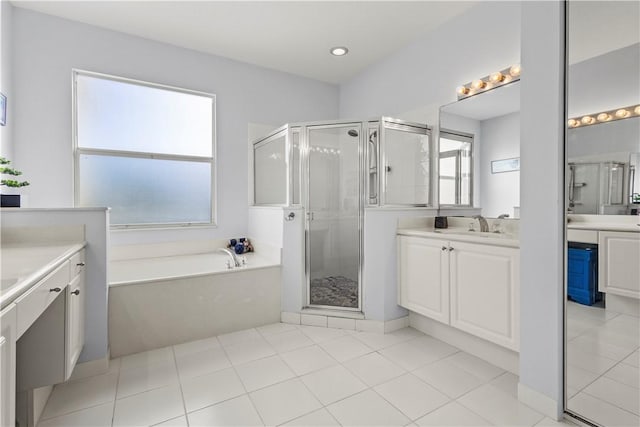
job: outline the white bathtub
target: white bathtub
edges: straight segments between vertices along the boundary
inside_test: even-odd
[[[247,265],[229,270],[226,266],[228,255],[220,252],[114,261],[109,264],[109,337],[111,356],[115,357],[194,340],[279,321],[281,309],[281,270],[279,261],[252,253],[246,255]]]

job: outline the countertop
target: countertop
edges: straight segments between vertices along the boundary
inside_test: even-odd
[[[516,248],[520,246],[518,236],[511,234],[473,231],[469,231],[465,228],[457,228],[437,229],[426,227],[428,228],[399,228],[396,234],[401,235],[432,238],[444,240],[456,241],[474,243]]]
[[[77,243],[70,242],[58,244],[6,244],[1,247],[1,255],[0,310],[8,305],[74,254],[82,249],[87,244],[83,242]]]
[[[640,225],[636,224],[606,223],[608,222],[570,222],[566,225],[568,229],[583,230],[606,231],[638,232],[640,232]]]

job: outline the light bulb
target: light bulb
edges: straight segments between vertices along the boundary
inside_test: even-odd
[[[499,83],[503,81],[505,77],[501,72],[495,72],[490,75],[490,82],[495,83]]]
[[[610,114],[606,113],[601,113],[597,115],[597,120],[601,122],[605,122],[611,120],[612,118],[612,116]]]
[[[342,56],[346,55],[349,51],[347,47],[339,46],[330,49],[330,53],[335,56]]]
[[[469,92],[469,88],[468,88],[465,86],[459,86],[456,90],[457,94],[461,96],[467,95]]]
[[[581,120],[582,124],[588,125],[594,123],[595,119],[593,117],[589,116],[583,116]]]
[[[482,89],[486,86],[486,82],[480,79],[476,80],[475,79],[472,83],[472,87],[477,90]]]
[[[634,112],[636,115],[640,115],[640,105],[639,105],[634,108]]]
[[[516,77],[520,76],[521,72],[521,68],[520,64],[515,64],[510,67],[509,74],[514,77]]]
[[[567,123],[570,128],[576,127],[580,125],[580,122],[578,120],[574,119],[569,119]]]
[[[629,116],[630,114],[630,112],[628,110],[624,109],[620,109],[615,112],[615,116],[618,118],[625,118]]]

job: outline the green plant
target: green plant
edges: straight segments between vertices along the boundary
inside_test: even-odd
[[[23,173],[21,171],[5,166],[8,165],[12,162],[3,157],[0,157],[0,174],[14,176],[19,176]],[[13,188],[18,188],[28,186],[30,182],[24,181],[19,181],[12,179],[0,179],[0,185],[2,185]]]

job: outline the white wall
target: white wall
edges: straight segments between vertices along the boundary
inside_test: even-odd
[[[0,0],[0,92],[4,94],[7,98],[7,125],[0,128],[0,157],[8,158],[9,160],[13,159],[12,143],[13,115],[13,107],[14,103],[12,85],[12,68],[11,68],[13,52],[12,39],[12,34],[13,8],[8,0]],[[20,164],[14,164],[17,169],[21,170],[22,168]]]
[[[478,173],[481,185],[480,204],[483,216],[494,218],[502,214],[508,214],[513,218],[514,212],[514,207],[520,205],[520,171],[491,174],[491,161],[512,158],[520,157],[520,112],[481,121],[481,137],[478,144],[480,168]]]
[[[552,417],[559,417],[563,407],[563,315],[564,251],[564,92],[564,2],[535,1],[523,3],[522,18],[522,67],[524,71],[521,81],[521,205],[520,236],[521,258],[521,326],[519,399]]]
[[[623,156],[625,161],[629,161],[629,153],[634,152],[640,152],[640,117],[635,117],[626,119],[612,122],[602,123],[595,125],[568,129],[567,134],[567,149],[570,160],[581,158],[598,158],[605,161],[619,159],[619,156],[612,156],[613,153],[627,153]]]
[[[247,131],[249,122],[279,125],[286,122],[335,118],[338,114],[338,88],[333,85],[245,64],[230,60],[143,39],[14,7],[13,39],[16,55],[13,68],[15,92],[21,95],[15,103],[14,149],[16,164],[21,166],[32,185],[25,190],[31,207],[67,207],[73,205],[71,115],[71,68],[77,68],[214,93],[217,95],[218,227],[213,229],[114,232],[113,244],[150,243],[162,241],[221,238],[246,234],[248,216],[248,182]]]

